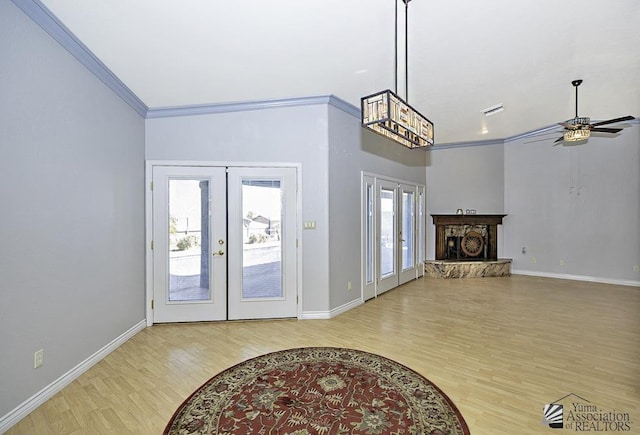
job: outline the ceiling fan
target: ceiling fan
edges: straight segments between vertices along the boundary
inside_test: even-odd
[[[575,87],[576,101],[576,113],[574,118],[560,124],[565,130],[563,135],[553,142],[556,144],[562,141],[569,142],[575,142],[585,140],[589,138],[592,132],[613,133],[621,132],[622,128],[601,127],[601,126],[636,119],[632,116],[625,116],[594,123],[590,123],[590,117],[578,117],[578,88],[583,81],[582,79],[572,80],[571,84]]]

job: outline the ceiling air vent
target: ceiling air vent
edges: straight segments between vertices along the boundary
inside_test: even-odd
[[[485,116],[490,116],[500,112],[504,111],[504,107],[502,103],[499,104],[482,110]]]

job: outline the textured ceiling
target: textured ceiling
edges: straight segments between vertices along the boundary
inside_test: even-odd
[[[89,0],[41,0],[44,5],[150,108],[251,101],[332,94],[359,107],[361,97],[387,88],[394,89],[394,0],[225,0]],[[602,120],[623,115],[640,116],[640,0],[560,0],[413,0],[409,4],[409,103],[435,123],[436,144],[507,138],[558,123],[574,116],[574,94],[571,79],[584,79],[580,92],[580,115]],[[502,103],[506,110],[487,118],[481,110]],[[401,46],[399,94],[404,97],[403,50]],[[401,22],[405,5],[398,0]],[[400,46],[405,41],[400,23]]]

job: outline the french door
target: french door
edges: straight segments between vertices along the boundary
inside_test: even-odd
[[[207,167],[153,166],[152,222],[153,254],[153,322],[174,322],[291,317],[297,315],[296,264],[296,168]]]
[[[393,288],[399,286],[398,254],[400,251],[398,242],[400,237],[398,223],[398,187],[397,183],[383,180],[377,180],[376,187],[376,234],[378,242],[376,248],[377,257],[376,261],[377,269],[377,277],[376,294],[380,294]]]
[[[229,305],[228,320],[247,319],[295,317],[297,307],[296,274],[296,169],[290,168],[229,168],[228,195],[234,201],[228,201],[229,249],[228,301]]]
[[[423,275],[424,245],[425,224],[424,219],[424,187],[362,174],[362,279],[363,299],[367,300],[411,280]]]
[[[398,189],[399,219],[399,227],[398,239],[400,252],[398,257],[399,269],[399,280],[398,284],[403,284],[417,277],[416,268],[417,270],[417,215],[416,211],[417,207],[417,189],[416,185],[399,184]]]

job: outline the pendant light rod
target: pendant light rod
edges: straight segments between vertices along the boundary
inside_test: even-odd
[[[394,38],[394,91],[397,95],[398,91],[398,0],[394,0],[395,4],[395,8],[394,33],[395,37]]]
[[[394,32],[395,37],[394,42],[394,91],[398,95],[398,0],[395,0],[395,9]],[[408,3],[412,0],[401,0],[405,5],[405,60],[404,64],[405,68],[405,99],[408,103]]]
[[[408,95],[409,94],[408,87],[408,29],[408,5],[411,0],[402,0],[405,4],[405,99],[408,104],[409,100]]]

